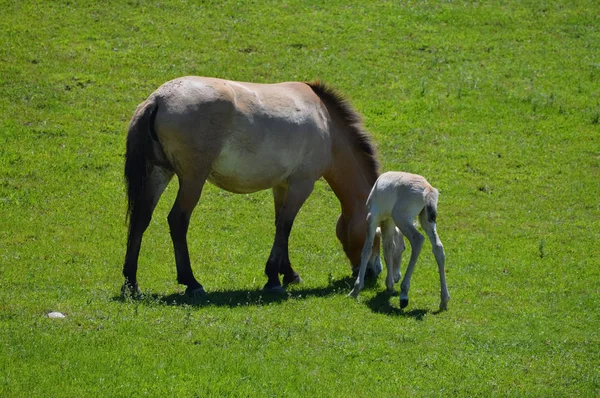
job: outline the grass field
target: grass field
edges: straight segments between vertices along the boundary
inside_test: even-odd
[[[134,396],[600,396],[600,7],[596,1],[531,1],[273,2],[164,0],[159,2],[0,1],[0,396]],[[439,298],[437,268],[427,242],[413,278],[410,306],[400,311],[397,297],[386,296],[382,277],[355,300],[346,297],[354,280],[334,232],[340,203],[322,180],[297,217],[291,237],[290,258],[305,282],[288,290],[287,298],[263,296],[264,268],[274,234],[271,192],[237,196],[208,185],[192,219],[189,238],[193,269],[209,294],[205,300],[189,301],[175,280],[175,267],[166,219],[178,185],[175,180],[161,199],[141,250],[139,280],[145,299],[122,301],[119,297],[126,236],[123,158],[126,128],[136,105],[166,80],[187,74],[260,82],[323,79],[347,95],[378,143],[383,170],[402,170],[422,174],[441,191],[438,231],[447,251],[447,280],[452,298],[447,312],[435,314]],[[66,319],[48,319],[50,310],[65,313]]]

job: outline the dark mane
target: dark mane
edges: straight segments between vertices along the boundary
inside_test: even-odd
[[[366,164],[368,176],[371,180],[370,182],[374,184],[380,173],[380,167],[376,147],[372,140],[371,135],[364,129],[361,116],[357,113],[346,99],[334,89],[323,82],[319,81],[305,82],[325,104],[327,106],[335,109],[345,125],[350,136],[350,141],[362,156]]]

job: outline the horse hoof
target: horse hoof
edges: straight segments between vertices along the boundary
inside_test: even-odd
[[[138,299],[142,298],[142,293],[138,286],[137,282],[133,285],[127,284],[129,283],[125,283],[122,285],[121,292],[121,297],[125,299],[126,298]]]
[[[408,306],[409,300],[407,299],[400,299],[400,308],[404,309],[405,308]]]
[[[357,298],[359,293],[360,292],[355,289],[353,289],[348,295],[348,297],[355,298]]]
[[[264,286],[263,291],[265,293],[279,295],[285,295],[286,293],[285,289],[280,285],[269,286],[268,284]]]
[[[283,280],[284,287],[285,286],[293,284],[297,284],[302,283],[302,281],[301,277],[297,274],[294,274],[288,281],[285,276]]]
[[[206,293],[202,286],[201,286],[197,288],[193,288],[187,287],[185,293],[186,296],[192,298],[198,298],[205,297]]]

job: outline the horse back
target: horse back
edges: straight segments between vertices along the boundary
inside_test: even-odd
[[[156,134],[166,154],[178,175],[200,176],[229,191],[243,193],[252,192],[285,183],[290,177],[318,179],[329,164],[331,153],[331,142],[328,116],[322,102],[306,84],[300,83],[261,84],[236,82],[212,78],[186,77],[165,83],[152,95],[158,106],[155,122]]]
[[[394,213],[403,215],[412,220],[425,206],[426,202],[426,198],[430,193],[437,192],[422,176],[410,173],[402,172],[386,172],[379,177],[374,185],[367,201],[367,204],[370,209],[375,209],[385,217],[389,217]]]

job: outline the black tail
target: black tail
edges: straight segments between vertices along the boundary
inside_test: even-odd
[[[427,187],[425,193],[425,208],[427,212],[428,220],[431,223],[435,223],[437,216],[437,205],[438,201],[439,193],[435,188],[431,187]]]
[[[427,205],[426,208],[428,216],[428,221],[431,223],[436,223],[437,213],[437,211],[435,207]]]
[[[152,167],[151,161],[153,150],[153,139],[156,135],[154,128],[154,122],[157,110],[157,105],[152,98],[139,105],[130,123],[127,138],[125,159],[124,174],[127,190],[128,205],[127,212],[127,218],[131,220],[140,209],[140,205],[144,204],[144,193],[146,182]]]

